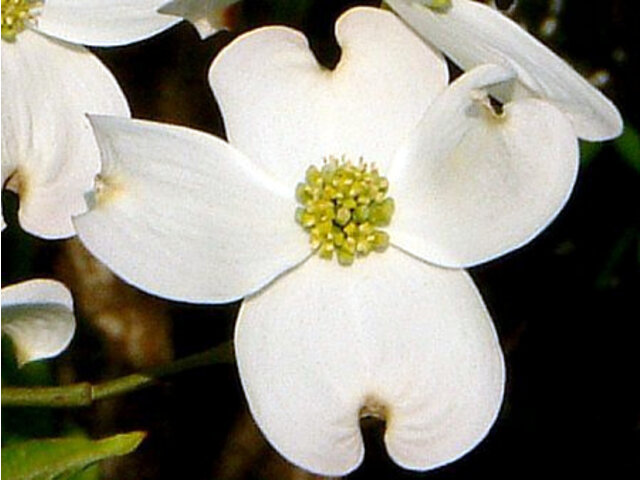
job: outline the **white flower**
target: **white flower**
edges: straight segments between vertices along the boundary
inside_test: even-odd
[[[107,46],[124,44],[146,38],[181,21],[177,18],[159,14],[155,10],[167,0],[49,0],[42,2],[31,0],[2,0],[2,186],[18,192],[20,196],[19,221],[25,230],[45,238],[69,237],[74,234],[71,217],[86,210],[83,194],[92,187],[93,178],[99,170],[99,152],[85,113],[129,116],[129,110],[125,97],[112,75],[88,50],[78,44]]]
[[[421,36],[441,50],[463,69],[469,69],[484,63],[495,63],[514,69],[518,76],[518,82],[513,84],[512,89],[492,92],[504,101],[514,98],[532,97],[545,99],[565,113],[570,119],[578,137],[591,141],[608,140],[621,134],[623,125],[620,114],[612,102],[591,85],[567,64],[539,41],[499,11],[479,2],[470,0],[384,0],[388,5]]]
[[[2,333],[7,335],[12,339],[19,366],[32,361],[56,356],[68,346],[74,334],[76,325],[73,313],[73,303],[71,295],[67,288],[59,282],[53,280],[35,279],[2,288]]]
[[[469,275],[458,267],[474,265],[515,249],[547,225],[566,201],[575,179],[578,158],[577,141],[567,117],[547,103],[532,98],[506,104],[502,115],[492,109],[485,89],[512,80],[513,72],[491,64],[474,69],[448,86],[446,61],[387,11],[355,7],[337,21],[336,34],[343,57],[333,72],[318,66],[302,33],[283,27],[265,27],[238,37],[217,56],[208,75],[223,114],[229,142],[185,128],[119,118],[91,117],[104,161],[92,210],[74,220],[80,238],[92,252],[126,280],[148,292],[178,300],[215,303],[244,298],[236,329],[235,344],[240,377],[253,415],[268,439],[281,454],[299,466],[321,474],[342,475],[356,468],[364,456],[358,421],[363,414],[386,418],[385,443],[392,458],[407,469],[426,470],[450,462],[474,447],[486,434],[498,414],[504,387],[504,363],[492,321]],[[386,193],[395,200],[395,214],[386,228],[392,209]],[[346,266],[326,259],[333,250]]]

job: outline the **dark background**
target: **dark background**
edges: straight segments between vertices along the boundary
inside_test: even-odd
[[[383,425],[364,424],[367,452],[363,466],[349,478],[512,479],[550,475],[576,478],[586,474],[615,479],[640,478],[640,353],[640,146],[628,131],[623,140],[583,146],[583,163],[574,193],[562,214],[541,236],[520,250],[471,271],[492,314],[505,351],[508,373],[506,398],[498,422],[480,446],[456,463],[422,475],[404,471],[387,459],[381,439]],[[79,429],[95,437],[135,429],[147,430],[150,435],[136,454],[103,464],[104,478],[123,479],[215,478],[260,479],[314,478],[291,467],[267,446],[248,415],[234,365],[218,365],[180,374],[155,387],[88,408],[56,412],[34,409],[3,409],[3,436],[48,435]],[[73,289],[80,319],[79,331],[70,349],[57,360],[29,367],[19,374],[4,366],[14,383],[97,381],[198,352],[231,338],[237,305],[205,307],[165,302],[136,292],[110,278],[74,241],[45,242],[26,235],[15,224],[16,198],[3,192],[5,215],[10,225],[2,237],[5,255],[2,265],[2,285],[37,276],[59,277]],[[321,62],[331,67],[340,56],[332,35],[333,21],[351,5],[376,2],[248,0],[237,10],[235,30],[202,41],[186,22],[148,41],[127,47],[93,50],[115,74],[129,100],[134,117],[178,123],[224,136],[221,119],[206,79],[209,64],[218,51],[240,32],[265,23],[285,23],[306,32]],[[569,0],[561,2],[522,0],[509,13],[589,78],[603,79],[602,89],[618,106],[631,129],[640,127],[637,1],[627,0],[599,1]],[[558,28],[552,35],[542,35],[541,26],[556,18]],[[506,8],[511,1],[496,2]]]

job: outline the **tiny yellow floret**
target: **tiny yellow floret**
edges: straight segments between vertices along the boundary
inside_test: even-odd
[[[420,3],[428,8],[438,12],[446,12],[451,8],[452,4],[452,0],[416,0]]]
[[[35,18],[32,9],[43,4],[41,1],[33,0],[2,0],[1,5],[2,11],[1,16],[2,20],[1,33],[2,39],[6,41],[14,41],[17,35],[25,29],[27,23]]]
[[[361,161],[356,165],[347,160],[330,157],[324,163],[320,169],[313,165],[307,169],[305,181],[296,186],[296,198],[301,205],[296,211],[295,219],[310,235],[310,245],[321,258],[332,259],[335,254],[340,265],[351,265],[357,256],[365,256],[372,251],[381,252],[389,246],[389,235],[378,228],[389,225],[394,209],[394,201],[387,196],[389,184],[386,178],[379,175],[378,170]]]

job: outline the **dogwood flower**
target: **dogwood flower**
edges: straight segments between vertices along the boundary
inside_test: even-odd
[[[487,88],[512,81],[515,73],[498,65],[478,66],[449,85],[445,60],[388,11],[360,6],[345,12],[336,23],[336,36],[343,53],[334,71],[319,66],[301,32],[273,25],[241,35],[218,54],[210,69],[209,80],[223,113],[228,141],[183,127],[112,117],[91,117],[104,161],[90,211],[74,220],[81,241],[124,280],[154,294],[188,302],[219,303],[244,298],[234,334],[239,375],[253,416],[272,445],[291,462],[318,474],[342,475],[356,468],[364,456],[358,419],[377,415],[386,421],[385,443],[391,458],[407,469],[428,470],[464,455],[485,436],[500,410],[505,380],[504,364],[496,332],[482,300],[469,275],[459,267],[475,265],[519,247],[549,223],[565,202],[575,180],[578,157],[576,137],[566,117],[552,105],[533,98],[506,103],[499,114],[490,104]]]
[[[486,63],[493,63],[503,65],[517,71],[518,81],[505,90],[491,92],[501,100],[530,97],[546,99],[568,116],[578,137],[592,141],[611,139],[621,134],[623,126],[622,118],[615,105],[564,61],[534,37],[496,9],[473,0],[384,0],[388,5],[422,37],[441,50],[464,70]]]
[[[99,170],[99,152],[85,113],[96,113],[129,116],[129,109],[125,98],[112,74],[82,45],[105,46],[122,45],[147,38],[180,22],[180,18],[161,14],[156,11],[167,0],[2,0],[2,185],[20,194],[19,221],[25,230],[45,238],[61,238],[75,235],[70,217],[86,210],[83,194],[92,187],[93,178]]]
[[[71,294],[65,286],[58,281],[43,279],[36,279],[1,288],[2,316],[1,332],[7,335],[12,339],[18,363],[21,366],[31,361],[52,357],[57,355],[67,348],[74,334],[76,325],[73,310],[73,302]]]

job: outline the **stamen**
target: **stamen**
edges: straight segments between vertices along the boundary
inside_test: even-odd
[[[17,35],[25,29],[27,24],[36,18],[32,9],[42,5],[42,2],[38,0],[2,0],[1,4],[2,12],[1,17],[2,21],[1,28],[1,35],[3,40],[8,41],[15,41]]]
[[[301,206],[296,211],[296,220],[310,235],[311,246],[321,258],[332,259],[335,254],[340,265],[351,265],[357,256],[365,256],[372,251],[381,252],[389,246],[389,235],[378,228],[389,225],[394,209],[393,199],[386,197],[389,186],[387,179],[379,175],[377,169],[370,167],[361,160],[356,166],[347,160],[330,157],[319,170],[315,165],[308,168],[305,181],[296,187],[296,197]]]
[[[416,0],[417,3],[420,3],[426,7],[436,12],[441,13],[445,13],[451,8],[452,4],[451,0]]]

